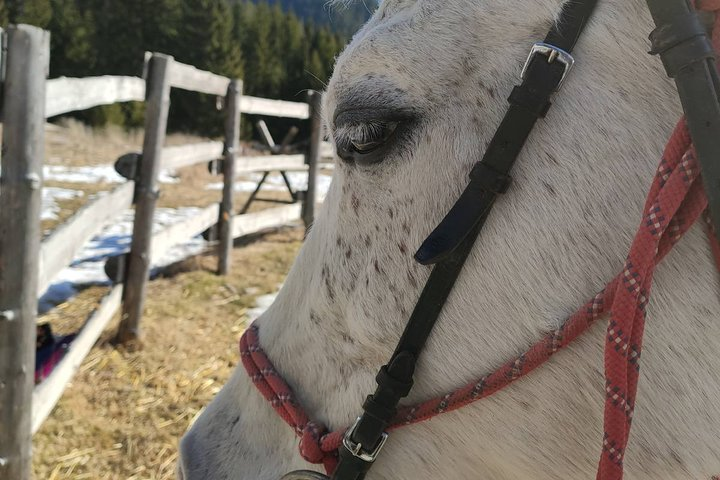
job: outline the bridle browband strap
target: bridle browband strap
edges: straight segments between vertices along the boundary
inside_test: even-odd
[[[508,100],[510,105],[500,125],[492,139],[482,159],[471,171],[469,184],[458,200],[436,229],[429,235],[416,254],[417,261],[425,265],[436,264],[449,257],[487,216],[492,208],[496,199],[508,189],[511,180],[509,175],[529,136],[538,120],[546,115],[551,106],[550,99],[561,86],[574,61],[570,55],[596,5],[598,0],[567,1],[558,19],[542,43],[534,44],[523,71],[522,84],[514,88]]]
[[[511,183],[510,172],[537,121],[545,116],[551,106],[550,99],[558,91],[574,63],[571,53],[596,5],[598,0],[566,2],[557,21],[553,25],[544,42],[534,45],[523,70],[521,85],[515,87],[508,100],[510,105],[483,158],[472,168],[469,184],[455,205],[416,253],[416,260],[423,264],[436,264],[427,281],[390,361],[377,373],[377,390],[364,401],[362,414],[346,435],[339,453],[339,462],[332,480],[362,480],[380,452],[387,437],[386,428],[397,412],[399,402],[409,394],[413,385],[413,374],[420,354],[435,325],[480,232],[498,196],[506,192]]]

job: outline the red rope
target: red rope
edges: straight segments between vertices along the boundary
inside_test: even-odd
[[[623,476],[623,462],[629,437],[636,397],[645,320],[645,309],[649,301],[655,268],[696,221],[707,207],[707,200],[699,176],[699,169],[685,121],[681,120],[667,145],[646,201],[643,218],[622,270],[605,288],[570,317],[560,329],[550,333],[523,354],[501,366],[498,370],[448,394],[417,405],[400,409],[389,430],[426,420],[436,415],[455,410],[493,394],[534,370],[588,329],[599,317],[609,313],[605,350],[606,401],[604,415],[604,436],[597,480],[621,480]],[[323,464],[330,474],[337,464],[337,452],[346,429],[328,432],[326,428],[311,421],[296,400],[291,388],[282,379],[260,347],[257,325],[253,325],[245,332],[240,343],[243,364],[256,386],[283,419],[292,427],[300,438],[300,454],[310,463]],[[715,11],[720,10],[720,0],[698,0],[698,8]],[[720,270],[720,246],[714,233],[710,232],[712,250]],[[714,42],[720,49],[720,28],[715,28]],[[720,27],[720,15],[716,15],[716,26]]]

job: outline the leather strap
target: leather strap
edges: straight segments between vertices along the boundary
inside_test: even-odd
[[[393,355],[387,365],[382,367],[376,378],[378,386],[375,392],[367,397],[363,406],[363,413],[355,427],[347,435],[347,445],[340,448],[338,465],[332,476],[332,480],[363,480],[373,461],[363,460],[358,453],[374,453],[382,443],[386,428],[395,415],[400,401],[411,392],[416,363],[434,327],[497,197],[508,189],[511,181],[509,174],[537,120],[545,115],[550,107],[550,99],[566,77],[568,66],[553,56],[537,53],[530,59],[522,84],[514,89],[509,98],[510,107],[481,161],[471,171],[469,185],[443,221],[425,242],[416,255],[417,261],[424,264],[436,264],[424,288]],[[564,5],[559,21],[554,24],[544,43],[556,47],[569,54],[580,36],[597,3],[597,0],[571,0]]]
[[[650,36],[653,47],[651,53],[660,55],[669,76],[674,78],[682,105],[686,115],[690,132],[702,173],[703,182],[708,199],[712,222],[716,232],[720,232],[720,87],[716,59],[711,41],[697,13],[686,0],[648,0],[647,3],[657,27]]]
[[[551,106],[550,100],[565,76],[565,65],[559,61],[548,62],[548,58],[537,54],[531,60],[522,84],[514,89],[509,98],[510,107],[482,159],[471,171],[469,185],[444,219],[425,241],[416,254],[416,260],[425,265],[436,264],[449,256],[461,243],[483,216],[487,215],[498,197],[505,190],[488,188],[488,183],[502,182],[507,186],[510,181],[509,174],[538,119],[543,118]],[[568,1],[564,6],[559,19],[543,42],[554,46],[568,53],[572,51],[596,5],[598,0]]]

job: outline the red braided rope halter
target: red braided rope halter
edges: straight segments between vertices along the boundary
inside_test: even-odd
[[[707,200],[699,176],[699,167],[684,118],[678,124],[666,147],[646,201],[643,218],[621,272],[599,293],[568,318],[561,328],[548,334],[526,352],[506,363],[494,372],[448,394],[417,405],[401,408],[388,430],[423,421],[436,415],[455,410],[491,395],[531,372],[586,331],[602,316],[609,314],[605,348],[606,398],[604,416],[604,436],[597,480],[621,480],[623,476],[623,460],[629,437],[637,390],[646,308],[649,301],[655,268],[706,210]],[[300,454],[309,463],[323,464],[329,475],[336,468],[338,451],[346,428],[331,432],[311,420],[296,400],[292,390],[281,377],[260,346],[257,325],[252,325],[240,340],[242,362],[257,388],[301,439]],[[720,12],[720,0],[697,0],[698,9]],[[709,226],[711,248],[720,270],[720,244]],[[720,15],[716,15],[713,40],[716,50],[720,52]]]

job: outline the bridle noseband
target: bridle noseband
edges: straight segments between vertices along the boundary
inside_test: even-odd
[[[295,425],[303,439],[301,447],[309,441],[340,445],[337,459],[325,457],[319,446],[306,459],[325,463],[334,480],[363,480],[388,438],[387,429],[397,417],[399,402],[411,392],[416,364],[469,255],[497,198],[508,190],[511,182],[510,173],[534,126],[550,109],[552,96],[560,89],[574,63],[571,52],[595,9],[598,0],[573,0],[565,3],[561,14],[544,41],[533,46],[522,73],[522,83],[514,88],[508,99],[510,106],[482,159],[471,171],[469,184],[453,207],[416,253],[415,259],[423,265],[435,265],[390,360],[377,374],[377,388],[364,402],[362,415],[339,439],[334,432],[331,440],[294,407],[292,395],[262,353],[257,336],[257,327],[252,327],[241,340],[243,362],[256,384],[288,423]],[[658,27],[651,36],[653,52],[661,55],[669,75],[676,80],[703,175],[707,200],[699,183],[693,183],[698,176],[693,150],[685,153],[690,142],[685,123],[681,123],[671,141],[646,207],[649,223],[638,233],[623,271],[605,290],[579,312],[592,320],[606,312],[616,290],[637,303],[637,307],[629,311],[631,330],[639,329],[633,340],[624,337],[621,328],[609,329],[609,335],[620,332],[612,341],[625,346],[621,356],[606,350],[606,372],[615,369],[622,373],[619,380],[608,376],[608,402],[606,406],[606,427],[621,392],[623,409],[632,408],[638,378],[632,367],[640,351],[644,313],[655,267],[709,203],[716,227],[720,225],[720,92],[713,47],[693,7],[684,0],[647,0]],[[607,428],[598,479],[619,480],[623,474],[622,461],[631,423],[628,418],[618,432]],[[532,354],[537,366],[578,335],[578,331],[559,330],[559,339],[550,334],[537,351],[532,350],[518,359],[520,373]],[[493,385],[502,389],[499,381],[486,377],[462,394],[478,397]],[[330,478],[315,472],[299,471],[284,476],[281,480],[319,480]],[[663,193],[662,188],[671,181],[677,183],[687,197],[673,198]],[[683,208],[689,220],[684,224],[674,215]],[[511,362],[504,375],[515,375]],[[678,233],[666,237],[669,228]],[[654,252],[642,252],[652,245]],[[639,273],[637,264],[646,266]]]

